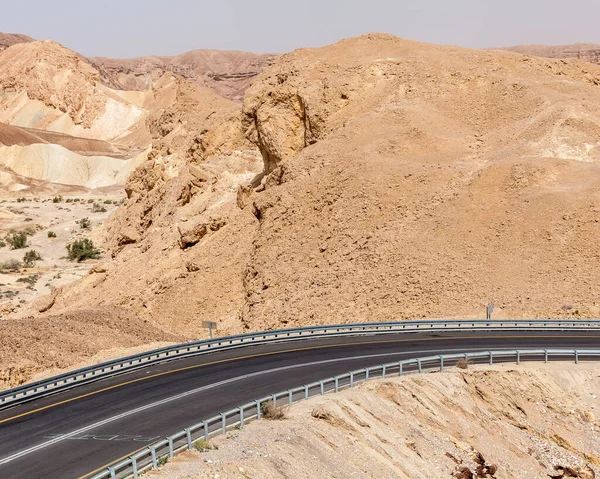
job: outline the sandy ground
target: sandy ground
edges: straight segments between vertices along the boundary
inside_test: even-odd
[[[596,472],[600,470],[600,438],[598,434],[600,407],[600,369],[595,365],[574,365],[562,363],[549,365],[530,364],[518,366],[472,367],[467,370],[374,381],[336,395],[313,398],[288,409],[284,420],[255,422],[210,441],[210,450],[203,452],[186,452],[158,471],[149,472],[146,477],[160,479],[382,478],[450,478],[458,467],[475,468],[473,453],[480,452],[489,464],[498,465],[497,478],[547,478],[556,464],[579,468],[589,464]]]
[[[12,231],[22,231],[29,228],[36,232],[28,237],[28,246],[23,249],[11,249],[8,243],[0,249],[0,264],[12,259],[22,261],[26,251],[36,250],[43,258],[31,268],[21,268],[17,271],[0,273],[0,312],[8,312],[19,308],[26,302],[30,302],[41,296],[49,294],[55,288],[69,284],[85,275],[93,265],[103,260],[90,260],[80,263],[70,261],[66,256],[66,245],[80,238],[90,238],[96,245],[100,244],[98,234],[102,224],[121,200],[123,195],[114,195],[106,196],[86,194],[72,197],[65,196],[61,202],[54,203],[51,198],[30,198],[26,201],[19,202],[14,199],[0,202],[0,236],[4,238]],[[88,229],[82,229],[77,222],[86,217],[90,219],[92,226]],[[36,275],[37,279],[33,285],[18,280]],[[107,210],[103,212],[93,212],[94,203]],[[48,237],[48,231],[54,232],[57,236],[53,238]],[[66,200],[80,200],[67,203]]]

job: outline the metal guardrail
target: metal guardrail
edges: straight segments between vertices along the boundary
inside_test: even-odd
[[[269,402],[276,406],[290,405],[311,397],[341,390],[369,380],[414,373],[422,373],[433,368],[442,371],[447,367],[456,366],[459,361],[466,359],[472,364],[487,364],[528,361],[544,361],[572,359],[577,363],[586,360],[600,361],[600,349],[584,350],[549,349],[524,349],[522,350],[504,350],[442,355],[411,359],[360,369],[294,388],[261,398],[207,419],[182,430],[135,453],[128,458],[112,464],[102,471],[93,475],[89,474],[88,479],[121,479],[129,477],[138,478],[142,472],[159,467],[179,452],[193,448],[198,441],[208,441],[211,437],[225,433],[229,429],[244,426],[248,421],[261,418],[264,404]],[[201,443],[200,447],[207,445]]]
[[[314,338],[349,335],[372,335],[401,332],[480,330],[488,331],[498,329],[507,330],[547,330],[545,331],[584,329],[600,329],[600,320],[534,320],[454,320],[410,321],[330,325],[265,331],[204,340],[166,347],[113,360],[61,374],[53,377],[6,390],[0,393],[0,410],[77,386],[151,365],[191,356],[252,345]]]

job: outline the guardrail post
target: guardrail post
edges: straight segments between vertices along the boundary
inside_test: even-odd
[[[192,448],[191,432],[189,428],[186,428],[185,430],[186,432],[188,447],[189,450],[193,449]]]
[[[422,370],[421,359],[417,359],[418,370],[419,374],[422,374]]]
[[[288,392],[288,401],[289,405],[292,405],[293,401],[293,394],[291,389],[289,389]]]
[[[116,479],[116,472],[114,467],[108,467],[108,469],[111,475],[111,479]]]
[[[400,361],[399,364],[399,376],[402,376],[403,374],[403,362]]]
[[[130,459],[132,463],[132,471],[134,479],[138,479],[137,463],[137,459],[133,456],[131,456]]]
[[[545,363],[549,362],[548,361],[548,350],[546,350],[548,349],[544,350],[545,356]]]
[[[226,432],[226,417],[225,413],[221,413],[222,425],[222,433],[225,434]]]
[[[209,432],[208,425],[206,421],[203,421],[203,427],[205,439],[207,442],[209,439]],[[259,418],[260,420],[260,417]]]
[[[173,440],[172,437],[168,437],[167,440],[168,440],[169,450],[169,456],[172,460],[174,456]]]
[[[158,467],[156,453],[156,448],[154,447],[150,447],[151,456],[152,460],[152,466],[153,468],[157,468]]]
[[[369,368],[365,368],[365,381],[368,381],[369,379]]]
[[[489,364],[492,365],[493,365],[493,352],[491,351],[489,351]]]
[[[443,372],[444,370],[444,358],[441,354],[439,357],[440,361],[440,372]]]
[[[320,386],[320,394],[323,395],[324,393],[324,382],[322,379],[320,382],[319,380]]]
[[[517,350],[516,352],[517,358],[517,365],[521,364],[520,363],[520,351]]]
[[[261,401],[259,400],[254,401],[256,402],[257,416],[257,420],[260,420],[261,418]]]
[[[579,362],[579,354],[578,350],[575,350],[574,353],[575,359],[575,363],[578,364]]]
[[[339,380],[337,376],[334,378],[335,386],[335,392],[339,392]]]
[[[382,378],[385,378],[386,376],[386,365],[382,365]]]
[[[304,399],[308,399],[309,397],[309,390],[308,385],[304,385]]]
[[[243,407],[239,407],[240,425],[240,427],[244,427],[244,411]]]

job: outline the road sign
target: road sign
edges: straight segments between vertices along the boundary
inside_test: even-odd
[[[217,323],[212,321],[203,321],[202,323],[202,327],[204,328],[208,328],[210,333],[210,338],[212,338],[212,333],[214,328],[215,331],[217,328]]]
[[[491,319],[491,316],[494,309],[494,305],[493,302],[490,302],[486,307],[486,319],[489,320]]]

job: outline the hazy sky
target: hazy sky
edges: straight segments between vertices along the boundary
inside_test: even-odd
[[[234,49],[261,52],[286,52],[295,48],[325,45],[344,38],[374,31],[391,33],[401,37],[429,42],[474,47],[505,46],[528,43],[563,44],[580,42],[600,43],[600,29],[597,24],[600,17],[600,0],[432,0],[195,0],[53,0],[1,1],[0,32],[24,33],[39,39],[53,39],[87,56],[130,57],[148,55],[171,55],[198,48]]]

